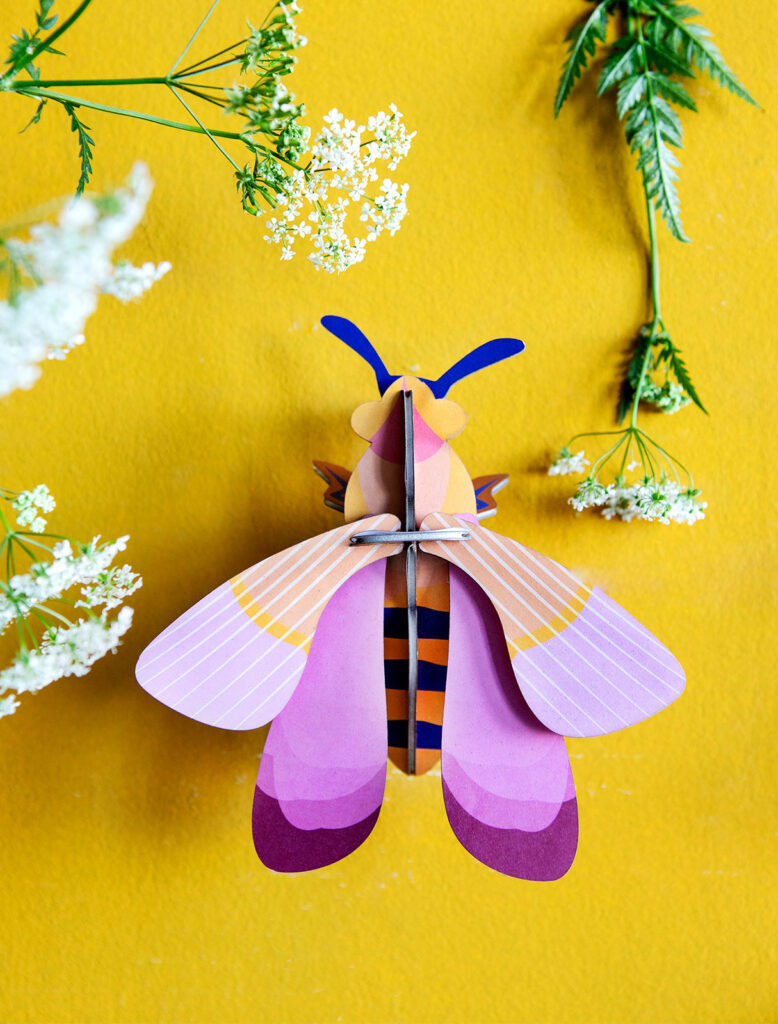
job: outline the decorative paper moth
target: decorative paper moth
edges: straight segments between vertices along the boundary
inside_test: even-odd
[[[637,723],[670,704],[684,689],[684,673],[669,651],[621,607],[547,557],[480,525],[480,519],[495,512],[493,495],[506,476],[472,479],[447,442],[465,427],[465,412],[444,396],[458,379],[524,350],[521,341],[499,338],[477,348],[435,381],[391,375],[367,338],[346,319],[329,316],[321,323],[372,365],[381,397],[356,409],[351,426],[371,444],[352,473],[324,462],[315,466],[329,483],[325,502],[345,513],[346,525],[294,546],[241,573],[195,605],[153,641],[138,660],[137,679],[148,692],[173,709],[204,723],[235,730],[254,729],[274,719],[261,760],[253,808],[253,839],[260,859],[273,870],[297,872],[333,863],[358,848],[375,826],[384,792],[387,754],[408,773],[427,771],[441,753],[445,809],[454,833],[471,855],[500,872],[525,879],[550,880],[562,877],[574,860],[578,833],[575,789],[563,737],[598,736]]]

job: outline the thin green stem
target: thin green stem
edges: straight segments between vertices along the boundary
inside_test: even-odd
[[[206,132],[200,126],[179,122],[149,114],[90,101],[41,88],[34,90],[26,88],[23,94],[37,96],[41,98],[46,97],[62,103],[69,103],[75,106],[142,120],[161,125],[199,134],[209,134],[216,137],[244,141],[239,133],[213,129]]]
[[[39,620],[43,622],[46,627],[50,629],[50,624],[42,613],[44,612],[48,615],[50,615],[57,619],[64,624],[69,627],[73,625],[73,622],[53,609],[52,609],[47,606],[35,606],[30,609],[36,616]]]
[[[244,44],[246,40],[245,38],[229,46],[206,57],[194,64],[188,66],[177,73],[176,77],[181,77],[212,60],[216,59],[224,54],[229,52]]]
[[[224,103],[214,97],[199,91],[199,90],[182,83],[177,82],[177,86],[180,90],[201,100],[216,105],[220,109],[224,109]]]
[[[643,461],[644,467],[646,467],[646,461],[648,464],[647,468],[650,472],[651,477],[657,478],[656,467],[646,444],[642,441],[640,432],[638,431],[635,435],[636,442],[641,452],[641,457]]]
[[[19,643],[20,649],[21,652],[26,653],[28,649],[24,634],[24,617],[17,614],[15,619]],[[37,649],[37,641],[34,642]]]
[[[26,544],[19,539],[19,534],[15,533],[13,539],[18,545],[30,559],[33,563],[35,560],[34,553],[30,551]]]
[[[241,169],[214,137],[212,133],[206,128],[176,89],[171,85],[170,87],[171,91],[190,114],[192,117],[210,139],[217,148],[232,165],[235,170],[240,173]]]
[[[624,433],[622,430],[611,430],[613,431],[582,432],[575,435],[568,441],[566,447],[568,447],[574,443],[578,439],[584,437],[607,436]]]
[[[76,10],[46,37],[40,40],[31,53],[23,55],[23,59],[18,63],[13,64],[4,77],[8,77],[23,69],[29,64],[33,62],[38,55],[52,45],[55,40],[71,27],[73,23],[77,20],[93,0],[82,0]]]
[[[620,447],[631,434],[631,430],[627,429],[623,434],[619,440],[608,450],[598,457],[593,464],[589,473],[589,479],[595,480],[600,468],[617,452]]]
[[[144,77],[116,78],[63,79],[31,80],[27,82],[20,82],[14,83],[13,90],[21,93],[25,92],[32,88],[49,88],[72,87],[143,85],[148,84],[168,84],[169,78],[164,76],[148,76]]]
[[[690,482],[693,482],[691,472],[678,459],[673,456],[643,431],[638,431],[642,436],[662,454],[671,466],[678,466],[687,476]]]
[[[168,73],[169,78],[178,66],[186,54],[204,26],[211,16],[220,0],[215,0],[193,34],[176,60],[171,67]]]
[[[193,77],[207,72],[212,70],[216,70],[233,65],[240,62],[243,59],[240,57],[234,57],[229,60],[215,64],[202,67],[196,70],[179,73],[176,77],[180,79],[184,78]]]
[[[652,318],[650,335],[633,396],[631,415],[631,427],[635,429],[642,390],[652,357],[655,338],[662,323],[661,318],[660,289],[660,275],[655,213],[650,197],[644,187],[649,234],[652,307]]]

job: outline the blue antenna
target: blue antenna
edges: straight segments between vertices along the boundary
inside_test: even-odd
[[[499,338],[484,343],[458,361],[436,381],[420,378],[429,386],[435,398],[444,398],[454,384],[465,377],[523,351],[525,347],[521,340],[509,338]],[[381,396],[399,376],[390,374],[374,347],[360,330],[350,321],[341,317],[328,315],[321,318],[322,325],[356,352],[373,368]]]
[[[383,395],[387,389],[398,377],[398,375],[390,375],[383,361],[373,346],[361,331],[349,320],[338,316],[328,315],[321,318],[322,326],[346,344],[359,355],[373,368],[380,394]]]
[[[484,343],[458,361],[440,377],[435,381],[425,381],[430,387],[436,398],[444,398],[452,386],[460,380],[480,370],[504,360],[523,351],[525,346],[521,340],[510,338],[498,338]]]

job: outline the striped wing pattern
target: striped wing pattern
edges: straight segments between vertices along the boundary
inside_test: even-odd
[[[345,581],[365,566],[401,550],[402,545],[368,545],[356,548],[349,543],[351,535],[362,530],[395,530],[400,524],[396,516],[383,514],[351,523],[302,542],[263,561],[225,583],[178,618],[143,651],[135,670],[140,685],[161,702],[197,721],[234,730],[252,729],[267,723],[284,707],[303,673],[316,625],[327,603]]]
[[[387,750],[381,644],[383,628],[384,564],[376,561],[359,571],[340,587],[321,615],[308,661],[297,689],[272,723],[260,764],[253,810],[253,831],[256,850],[263,864],[277,871],[294,872],[319,868],[347,856],[368,837],[377,819],[385,787]]]
[[[600,590],[581,584],[568,570],[547,557],[493,531],[468,523],[472,538],[463,543],[425,542],[421,549],[445,559],[475,579],[493,603],[502,624],[515,675],[526,702],[539,720],[554,732],[571,737],[601,735],[638,723],[672,703],[684,689],[684,673],[676,659],[648,630]],[[422,524],[423,530],[463,525],[456,517],[434,512]]]
[[[450,583],[450,611],[451,631],[446,699],[443,713],[442,764],[444,800],[450,824],[459,841],[478,860],[507,875],[533,880],[554,880],[565,874],[574,860],[577,846],[578,826],[575,790],[564,738],[544,727],[532,714],[515,681],[499,617],[473,578],[452,567]]]

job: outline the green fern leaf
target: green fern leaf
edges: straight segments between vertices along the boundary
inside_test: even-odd
[[[644,98],[647,86],[647,77],[642,74],[634,74],[625,79],[619,84],[617,94],[617,112],[620,119],[639,102]]]
[[[48,101],[43,98],[38,105],[35,112],[25,126],[20,130],[19,134],[26,132],[28,128],[40,122],[43,109]]]
[[[707,410],[701,401],[692,382],[686,366],[682,359],[679,351],[673,347],[670,352],[669,357],[669,364],[677,381],[683,388],[692,400],[701,410],[707,414]]]
[[[718,48],[712,40],[710,31],[700,24],[689,20],[700,16],[700,12],[687,5],[676,5],[670,0],[646,0],[656,12],[658,18],[663,20],[668,30],[665,40],[667,46],[689,64],[693,62],[714,80],[737,96],[758,107],[758,105],[725,62]]]
[[[75,195],[81,195],[89,181],[92,171],[92,162],[94,141],[88,133],[88,126],[79,120],[73,104],[66,101],[63,105],[70,118],[71,124],[71,131],[77,134],[79,147],[79,155],[81,163],[80,175]]]
[[[555,101],[554,113],[557,118],[561,109],[596,49],[597,41],[605,42],[608,14],[614,0],[601,0],[587,18],[571,30],[567,37],[569,44],[568,55],[562,68]]]
[[[624,37],[613,44],[611,55],[604,63],[597,87],[597,95],[601,95],[617,83],[634,74],[640,72],[642,68],[641,49],[639,43],[630,37]]]
[[[632,151],[638,153],[637,169],[641,172],[645,191],[665,221],[672,234],[680,241],[689,241],[683,230],[680,215],[680,202],[676,188],[677,172],[680,162],[670,147],[682,147],[682,133],[680,121],[675,113],[664,100],[654,94],[649,80],[645,97],[631,112],[625,124],[625,132]]]
[[[682,84],[659,72],[650,72],[650,78],[657,94],[666,100],[677,104],[693,111],[697,110],[694,100]]]

